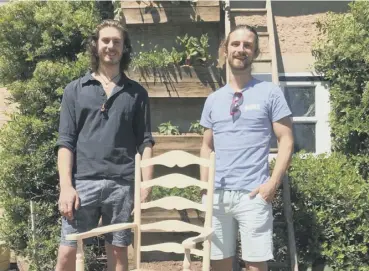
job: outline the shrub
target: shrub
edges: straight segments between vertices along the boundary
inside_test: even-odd
[[[330,83],[330,97],[331,107],[330,124],[332,131],[332,146],[334,151],[339,151],[349,155],[358,155],[359,157],[356,162],[357,167],[365,178],[368,177],[369,154],[369,72],[369,53],[368,48],[369,42],[367,38],[369,31],[369,18],[368,14],[369,6],[369,2],[365,1],[356,1],[349,4],[349,12],[342,14],[329,13],[323,20],[318,22],[319,38],[313,50],[313,54],[316,60],[315,65],[316,71],[322,74]]]
[[[0,238],[19,255],[25,256],[30,262],[32,270],[54,270],[57,249],[60,233],[60,216],[57,208],[58,190],[58,179],[54,149],[57,133],[60,102],[64,88],[69,82],[86,73],[88,68],[88,58],[84,53],[84,42],[95,26],[100,22],[104,9],[94,2],[69,2],[42,1],[38,2],[10,2],[0,7],[0,82],[5,84],[11,94],[11,101],[17,105],[17,111],[11,116],[11,120],[3,127],[0,133],[0,205],[5,209],[5,214],[0,223]],[[30,201],[34,202],[34,214],[35,232],[31,232]]]
[[[369,215],[369,185],[358,172],[353,161],[342,154],[334,153],[329,156],[321,155],[317,157],[306,155],[302,158],[295,156],[289,171],[292,194],[292,202],[294,217],[295,233],[299,258],[303,264],[316,263],[322,260],[336,270],[369,270],[368,246],[369,242],[369,227],[368,223]]]

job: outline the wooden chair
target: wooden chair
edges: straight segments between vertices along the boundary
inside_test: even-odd
[[[184,254],[183,271],[191,271],[191,254],[197,255],[203,257],[202,264],[202,271],[210,271],[210,239],[213,231],[211,227],[212,219],[215,164],[215,154],[211,152],[210,159],[204,159],[183,151],[174,150],[149,159],[141,160],[140,153],[135,156],[135,198],[134,219],[134,223],[125,223],[99,227],[84,233],[68,235],[66,240],[77,240],[77,250],[76,271],[84,271],[83,239],[100,235],[110,232],[118,231],[130,228],[134,230],[134,262],[136,271],[144,271],[141,267],[141,251],[145,252],[150,251],[160,251],[170,253]],[[177,220],[168,220],[146,224],[141,224],[141,209],[162,208],[170,210],[196,209],[205,213],[205,221],[203,227]],[[141,188],[149,188],[154,186],[159,186],[167,188],[185,188],[191,186],[196,186],[207,191],[207,201],[205,205],[191,201],[181,197],[171,196],[145,203],[141,203],[140,198],[140,192]],[[156,165],[163,165],[169,167],[179,166],[184,167],[192,164],[196,164],[208,168],[209,172],[208,177],[208,182],[203,182],[191,177],[181,174],[174,173],[163,176],[144,182],[141,181],[141,172],[142,168]],[[141,232],[199,232],[198,236],[189,238],[181,243],[164,243],[146,246],[141,246]],[[196,249],[197,243],[203,243],[203,249]]]

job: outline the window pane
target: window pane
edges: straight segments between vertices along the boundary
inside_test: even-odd
[[[294,151],[297,152],[303,150],[307,151],[308,152],[314,152],[316,151],[315,144],[316,134],[315,129],[316,131],[316,125],[314,124],[304,124],[302,123],[296,124],[297,123],[293,124],[294,128],[293,130],[294,136],[295,145],[294,146]]]
[[[285,90],[285,97],[294,117],[299,117],[303,116],[308,117],[315,116],[315,86],[311,87],[288,86],[284,88]]]
[[[316,130],[316,126],[313,122],[313,124],[301,123],[294,123],[293,125],[294,143],[294,152],[297,152],[303,150],[314,153],[316,150],[316,140],[315,142],[316,137],[315,128]],[[275,136],[273,132],[271,143],[271,148],[277,148],[277,141]]]

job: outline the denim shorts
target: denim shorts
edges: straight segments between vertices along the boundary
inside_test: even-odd
[[[241,240],[242,260],[250,262],[263,262],[273,259],[273,214],[271,203],[267,203],[258,193],[254,198],[250,198],[249,191],[235,191],[215,190],[214,193],[212,225],[214,232],[212,237],[211,252],[211,260],[219,260],[235,256],[237,243],[238,231],[240,234]],[[203,196],[203,201],[205,204],[207,196]]]
[[[85,232],[97,227],[101,216],[103,226],[119,223],[125,223],[132,222],[132,218],[131,214],[133,209],[134,199],[134,183],[126,181],[104,180],[76,180],[74,185],[80,199],[80,207],[74,211],[74,216],[73,220],[67,220],[64,216],[62,217],[61,238],[61,245],[76,247],[77,245],[76,241],[65,240],[66,235]],[[129,229],[117,232],[109,233],[105,234],[105,241],[112,245],[120,247],[128,247],[132,242],[132,231]],[[91,244],[92,238],[83,240],[85,244]]]

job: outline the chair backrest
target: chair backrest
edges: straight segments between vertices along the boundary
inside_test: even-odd
[[[141,232],[195,232],[202,233],[205,228],[211,228],[212,218],[214,185],[215,163],[215,153],[212,152],[209,159],[202,158],[186,152],[178,150],[174,150],[149,159],[141,160],[140,154],[136,154],[135,165],[136,163],[135,174],[135,201],[134,222],[138,225],[134,243],[138,251],[135,261],[139,268],[141,258],[139,251],[154,251],[172,252],[180,254],[184,254],[184,249],[182,245],[177,243],[164,243],[147,246],[141,246]],[[205,213],[205,221],[203,227],[178,220],[167,220],[141,225],[141,209],[160,208],[171,210],[195,209]],[[148,188],[158,186],[166,188],[178,188],[183,189],[192,186],[196,186],[207,192],[207,199],[205,204],[194,202],[188,199],[176,196],[170,196],[149,202],[141,203],[140,198],[140,192],[141,188]],[[208,178],[207,182],[201,181],[195,178],[183,174],[173,173],[142,182],[141,176],[142,168],[158,165],[162,165],[168,167],[184,167],[195,164],[208,169]],[[210,244],[204,244],[204,250],[191,249],[191,254],[206,257],[210,252]]]

